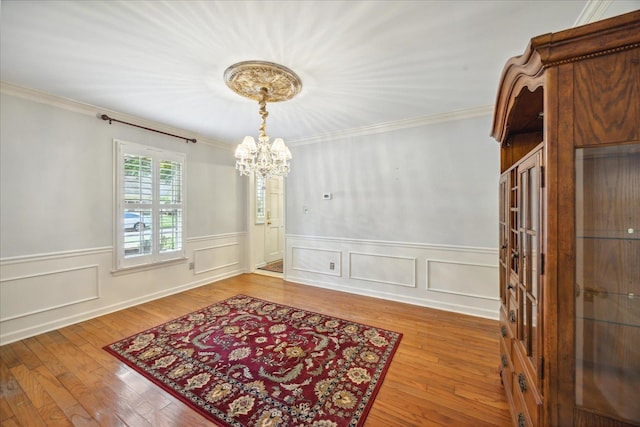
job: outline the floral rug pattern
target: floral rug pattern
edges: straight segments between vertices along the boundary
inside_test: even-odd
[[[223,426],[301,426],[322,427],[361,426],[366,416],[402,336],[398,333],[246,296],[239,295],[103,347],[109,352],[211,420]]]

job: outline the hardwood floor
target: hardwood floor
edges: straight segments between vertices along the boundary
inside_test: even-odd
[[[212,426],[203,417],[104,351],[104,345],[237,294],[244,294],[404,333],[403,337],[365,424],[366,427],[385,426],[509,426],[510,420],[507,403],[498,375],[499,353],[498,322],[484,319],[291,283],[268,276],[249,274],[224,280],[0,347],[0,423],[6,426]]]

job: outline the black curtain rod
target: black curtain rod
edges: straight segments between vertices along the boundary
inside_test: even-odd
[[[155,132],[166,135],[185,140],[186,144],[190,142],[195,143],[197,142],[195,138],[188,138],[181,136],[169,133],[154,129],[138,125],[124,121],[112,118],[105,114],[98,114],[98,118],[99,118],[105,121],[109,121],[109,124],[112,124],[112,122],[116,122],[132,126],[146,130]]]

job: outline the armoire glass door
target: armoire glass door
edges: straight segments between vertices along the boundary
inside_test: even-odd
[[[519,280],[517,288],[518,311],[519,315],[517,337],[530,368],[535,383],[537,388],[540,379],[539,366],[540,368],[541,317],[539,312],[541,298],[540,273],[540,263],[541,173],[542,151],[538,149],[519,165],[518,170],[519,204],[518,239],[520,246],[518,255],[519,261]]]
[[[640,143],[576,149],[576,269],[575,346],[576,356],[575,397],[577,407],[617,419],[640,424]]]

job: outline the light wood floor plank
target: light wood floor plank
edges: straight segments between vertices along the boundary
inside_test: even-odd
[[[403,333],[403,338],[367,419],[365,427],[463,426],[481,427],[485,426],[504,427],[511,425],[508,408],[497,370],[499,361],[499,329],[496,321],[291,283],[273,277],[258,275],[241,275],[17,342],[0,347],[0,422],[2,426],[61,425],[88,426],[155,426],[213,426],[206,419],[104,351],[102,347],[120,339],[238,294],[242,294]]]

